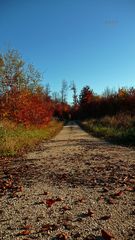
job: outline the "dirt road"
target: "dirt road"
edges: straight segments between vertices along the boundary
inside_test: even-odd
[[[70,122],[55,138],[36,147],[35,151],[29,153],[20,159],[14,159],[10,165],[4,168],[4,176],[1,181],[1,195],[0,199],[1,205],[0,215],[1,213],[0,224],[1,226],[0,239],[8,240],[33,239],[47,239],[51,240],[60,239],[68,239],[103,240],[112,239],[111,236],[118,240],[131,240],[135,239],[135,230],[134,226],[135,218],[135,202],[133,198],[135,190],[135,150],[110,144],[89,135],[82,130],[75,124]]]

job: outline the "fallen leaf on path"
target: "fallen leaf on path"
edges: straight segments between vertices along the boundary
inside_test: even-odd
[[[54,200],[57,201],[62,201],[64,199],[60,197],[58,197]]]
[[[63,226],[64,226],[66,230],[71,230],[73,227],[73,225],[67,221],[65,221],[63,222]]]
[[[17,189],[17,192],[22,192],[24,190],[23,186],[19,186]]]
[[[84,203],[86,201],[85,198],[80,198],[76,200],[75,199],[75,203]]]
[[[110,204],[114,204],[115,202],[113,198],[109,198],[108,200],[107,198],[107,203]]]
[[[66,205],[62,207],[62,210],[65,211],[71,210],[71,207]]]
[[[87,215],[91,217],[94,215],[94,212],[89,209],[88,210],[88,211]]]
[[[73,238],[78,238],[82,235],[78,232],[76,232],[73,236]]]
[[[43,194],[45,195],[48,195],[48,192],[46,191],[45,190]]]
[[[99,219],[102,220],[107,220],[111,218],[111,215],[105,215],[107,216],[103,216]]]
[[[105,186],[102,190],[104,193],[108,192],[110,190],[106,187]]]
[[[130,192],[135,191],[135,188],[133,187],[127,186],[125,190],[128,191],[132,191]]]
[[[58,229],[58,225],[54,224],[43,224],[41,230],[43,232],[47,231],[47,233],[50,229],[51,230],[53,231]]]
[[[56,239],[59,240],[67,240],[69,236],[69,234],[67,233],[60,233],[56,235]]]
[[[47,206],[50,207],[57,201],[54,199],[45,199],[47,200],[43,203],[46,203]]]
[[[103,236],[104,240],[112,240],[110,239],[114,238],[111,233],[108,232],[104,230],[101,230],[102,238]]]
[[[85,240],[96,240],[96,236],[92,234],[89,234],[88,236],[83,239]]]
[[[115,195],[112,196],[117,197],[121,196],[125,193],[123,191],[119,191],[113,194]]]
[[[22,227],[23,229],[27,230],[32,228],[32,225],[26,225]]]
[[[104,201],[104,196],[99,196],[101,197],[97,198],[97,201],[101,203],[105,202]]]
[[[28,235],[32,232],[29,230],[24,230],[18,234],[16,235]]]
[[[48,231],[49,231],[51,227],[50,224],[46,224],[42,225],[41,231],[43,232]]]

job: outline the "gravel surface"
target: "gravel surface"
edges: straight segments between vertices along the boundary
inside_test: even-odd
[[[135,229],[134,225],[135,219],[135,157],[135,150],[120,146],[112,145],[89,135],[82,130],[73,122],[69,122],[56,137],[49,141],[44,142],[35,148],[35,151],[29,153],[17,159],[12,159],[6,163],[5,159],[1,162],[0,173],[1,177],[0,186],[0,239],[9,240],[18,240],[22,239],[27,240],[33,239],[64,240],[68,239],[101,240],[117,239],[118,240],[131,240],[135,239]]]

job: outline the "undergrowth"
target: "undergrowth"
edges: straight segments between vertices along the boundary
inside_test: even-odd
[[[62,122],[59,122],[55,120],[51,121],[48,125],[43,125],[39,127],[33,126],[26,128],[22,125],[18,125],[8,120],[4,120],[0,122],[0,156],[13,156],[17,154],[19,154],[19,152],[26,151],[29,147],[29,149],[33,147],[42,140],[44,139],[48,139],[52,137],[61,130],[62,126],[63,126]]]
[[[135,117],[130,116],[132,115],[122,114],[118,114],[115,116],[111,116],[113,117],[107,116],[103,117],[105,118],[95,119],[89,119],[85,121],[82,122],[82,127],[88,132],[94,135],[94,136],[101,137],[114,143],[130,146],[135,146]]]

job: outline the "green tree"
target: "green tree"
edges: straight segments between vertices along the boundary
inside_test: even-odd
[[[22,90],[27,89],[31,90],[33,93],[38,91],[41,86],[40,85],[40,84],[42,77],[41,73],[31,64],[26,65],[24,61],[20,55],[17,50],[11,49],[9,49],[5,54],[1,54],[0,57],[0,95],[6,95],[7,102],[8,100],[8,94],[9,92],[22,91]]]
[[[8,91],[17,90],[21,90],[21,88],[25,86],[24,68],[24,64],[25,64],[20,55],[16,50],[12,49],[10,50],[9,50],[4,54],[2,55],[1,53],[0,58],[0,92],[2,95],[7,93]]]
[[[37,91],[37,89],[39,89],[42,78],[42,74],[33,66],[35,65],[29,64],[28,65],[25,71],[25,88],[26,88],[30,89],[33,93]]]

